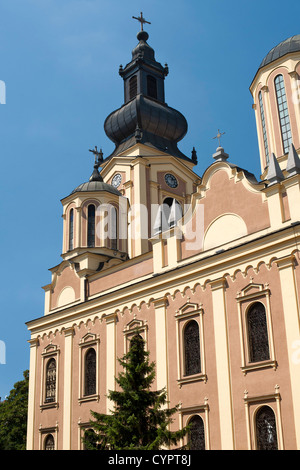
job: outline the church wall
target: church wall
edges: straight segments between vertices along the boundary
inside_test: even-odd
[[[110,288],[115,287],[122,284],[139,278],[153,272],[153,262],[152,258],[150,258],[136,263],[127,267],[122,269],[118,269],[117,271],[94,280],[89,281],[89,294],[91,297]]]
[[[281,398],[280,404],[285,447],[291,449],[295,448],[294,419],[293,411],[290,405],[292,401],[291,388],[289,377],[289,364],[287,351],[288,345],[284,326],[284,322],[281,287],[278,269],[274,264],[269,270],[265,264],[261,264],[257,273],[253,268],[249,268],[246,276],[239,272],[234,280],[227,276],[228,289],[226,291],[226,299],[228,311],[228,333],[231,364],[232,392],[236,443],[237,449],[243,449],[247,440],[247,430],[244,397],[245,391],[247,391],[247,397],[257,397],[257,401],[251,402],[250,418],[253,418],[253,411],[263,404],[270,403],[279,421],[276,401],[274,397],[275,386],[278,385]],[[243,374],[241,353],[242,341],[239,322],[239,311],[237,301],[237,293],[250,283],[258,283],[270,290],[270,308],[271,326],[268,321],[269,335],[273,337],[274,349],[274,361],[266,361],[266,366],[260,369],[256,363]],[[248,306],[257,301],[263,303],[267,312],[268,308],[268,300],[266,294],[259,295],[259,290],[253,297],[242,302],[242,318],[246,314]],[[253,422],[250,425],[252,448],[255,448]]]

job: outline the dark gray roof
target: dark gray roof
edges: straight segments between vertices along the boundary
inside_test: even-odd
[[[187,123],[185,117],[178,111],[160,102],[143,95],[137,95],[136,98],[127,103],[117,110],[111,113],[106,119],[104,124],[104,128],[107,135],[116,145],[115,155],[135,144],[135,134],[137,127],[140,131],[139,142],[151,145],[155,148],[185,159],[190,160],[181,153],[177,147],[177,142],[183,138],[187,131]]]
[[[109,184],[102,181],[90,181],[81,184],[72,191],[71,194],[73,194],[77,192],[98,191],[105,191],[119,196],[123,195],[118,191],[118,189]]]
[[[265,57],[261,63],[259,69],[278,59],[289,53],[296,52],[300,51],[300,34],[291,37],[283,41],[276,46],[272,49],[270,51]]]

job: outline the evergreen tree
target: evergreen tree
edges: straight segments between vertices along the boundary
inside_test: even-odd
[[[121,391],[109,391],[108,397],[114,404],[114,410],[108,415],[90,411],[95,420],[91,420],[91,429],[86,432],[84,441],[87,449],[109,450],[157,450],[164,446],[176,445],[179,439],[185,436],[189,428],[177,431],[170,431],[169,427],[173,420],[172,417],[178,409],[178,405],[172,408],[167,408],[167,394],[165,389],[158,391],[151,390],[155,375],[155,362],[149,363],[149,352],[145,351],[143,338],[137,333],[131,341],[129,352],[118,361],[124,369],[116,379]]]
[[[29,373],[27,369],[23,374],[24,379],[14,384],[14,386],[6,400],[0,403],[0,450],[26,450],[27,413],[28,407],[28,393]]]

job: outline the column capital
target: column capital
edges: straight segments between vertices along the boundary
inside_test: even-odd
[[[65,337],[72,336],[73,336],[74,332],[74,327],[70,327],[63,330],[63,332]]]
[[[30,348],[37,347],[39,345],[39,341],[38,338],[33,338],[29,340],[28,341],[29,345],[30,343]]]
[[[220,289],[224,289],[226,286],[226,282],[225,278],[221,277],[223,278],[219,278],[210,282],[209,283],[210,286],[212,291]]]
[[[165,307],[167,304],[167,298],[165,297],[161,297],[157,299],[153,299],[152,301],[154,305],[155,308]]]
[[[110,313],[112,314],[108,314],[104,316],[104,318],[106,322],[106,324],[115,323],[118,321],[118,317],[117,313]]]
[[[276,263],[279,269],[279,270],[290,267],[294,267],[294,264],[295,256],[291,254],[285,257],[279,258],[281,259],[274,260],[274,263]]]

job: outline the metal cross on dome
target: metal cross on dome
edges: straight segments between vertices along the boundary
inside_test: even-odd
[[[219,128],[218,130],[218,134],[212,139],[216,139],[217,138],[219,143],[219,147],[221,146],[220,142],[221,136],[225,134],[225,132],[221,133],[220,132]]]
[[[96,149],[89,149],[89,151],[93,153],[95,157],[95,164],[100,164],[103,160],[103,153],[101,148],[99,152],[96,145],[95,148]]]
[[[148,23],[146,24],[151,24],[151,22],[146,21],[143,16],[143,14],[141,11],[140,16],[141,17],[136,17],[132,16],[132,18],[138,20],[141,24],[141,31],[143,31],[143,24]]]

